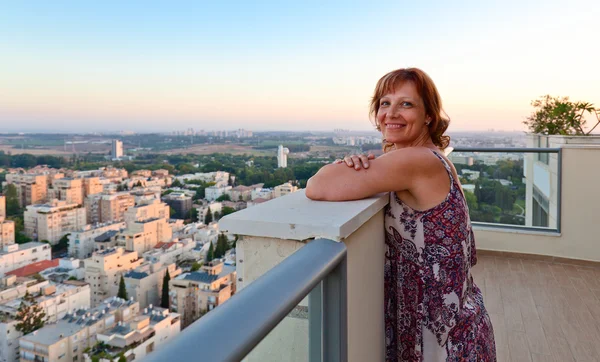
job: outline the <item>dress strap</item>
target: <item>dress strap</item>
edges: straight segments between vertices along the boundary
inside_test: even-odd
[[[450,166],[444,157],[442,157],[439,153],[432,149],[431,150],[436,157],[441,161],[449,175],[451,182],[451,192],[455,187],[457,183],[457,182]]]

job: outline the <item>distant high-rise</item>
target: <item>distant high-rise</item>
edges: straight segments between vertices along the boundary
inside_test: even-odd
[[[277,154],[278,166],[280,168],[286,168],[287,166],[287,154],[289,154],[289,149],[285,148],[281,145],[279,145]]]
[[[112,142],[112,146],[111,155],[113,159],[123,157],[123,142],[119,140],[113,140]]]

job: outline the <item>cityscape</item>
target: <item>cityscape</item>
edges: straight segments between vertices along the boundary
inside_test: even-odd
[[[444,362],[600,362],[600,246],[597,228],[600,199],[600,77],[598,37],[599,1],[427,2],[272,2],[142,2],[105,1],[101,2],[5,2],[0,9],[0,362],[224,362]],[[351,163],[346,156],[366,156],[373,167]],[[436,157],[413,147],[419,145],[438,150]]]
[[[225,302],[236,293],[236,246],[239,236],[219,228],[220,219],[237,212],[297,192],[321,166],[350,153],[381,153],[381,140],[374,134],[337,129],[331,132],[256,132],[245,130],[204,132],[190,129],[166,134],[77,135],[1,134],[0,171],[4,193],[0,200],[2,300],[0,304],[2,330],[7,332],[0,349],[2,361],[33,360],[58,360],[103,361],[140,359]],[[544,205],[527,193],[524,153],[455,152],[450,155],[458,170],[474,221],[556,228],[555,211],[549,210],[550,199]],[[489,131],[451,135],[454,148],[519,148],[527,145],[528,135]]]

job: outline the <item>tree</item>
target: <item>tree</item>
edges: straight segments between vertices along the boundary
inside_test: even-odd
[[[181,182],[177,179],[176,179],[172,182],[171,187],[179,187],[183,186]]]
[[[117,362],[127,362],[127,359],[125,355],[123,354],[122,353],[119,357],[119,358]]]
[[[17,190],[15,185],[9,184],[6,188],[5,192],[6,204],[6,214],[9,216],[15,216],[20,214],[20,207]]]
[[[213,221],[213,216],[209,208],[207,211],[204,221],[204,224],[208,225],[209,224]]]
[[[219,220],[221,215],[220,214],[218,211],[215,211],[213,214],[213,218],[216,222],[217,221]]]
[[[117,187],[117,192],[121,192],[125,190],[123,185],[121,184],[120,183]]]
[[[532,133],[550,135],[589,135],[600,123],[600,109],[596,109],[591,103],[585,102],[571,102],[568,97],[553,97],[548,94],[530,103],[536,110],[523,122],[529,129]],[[596,117],[597,123],[588,131],[584,130],[586,122],[584,115],[588,113]]]
[[[138,180],[138,182],[133,186],[136,187],[143,187],[143,185],[141,181],[142,180]]]
[[[176,214],[177,214],[176,210],[172,207],[169,207],[170,213],[170,218],[175,218]]]
[[[32,239],[23,234],[24,229],[24,225],[23,218],[19,216],[12,216],[7,218],[9,219],[7,220],[12,220],[14,222],[15,226],[15,241],[17,244],[21,244],[26,243],[31,241]]]
[[[52,251],[55,252],[63,251],[68,249],[69,242],[68,237],[71,234],[66,234],[59,240],[57,244],[52,246]]]
[[[117,297],[122,299],[127,300],[128,298],[126,287],[123,275],[121,275],[118,292]]]
[[[212,261],[215,257],[214,247],[213,246],[212,242],[208,242],[210,243],[209,249],[207,253],[206,260],[208,262]]]
[[[71,276],[67,279],[70,280],[78,280],[75,276]]]
[[[42,307],[37,304],[33,295],[32,295],[27,291],[21,302],[16,315],[16,320],[19,321],[16,325],[16,330],[26,335],[43,327],[46,321],[46,315]]]
[[[202,265],[202,264],[196,261],[192,264],[191,270],[189,271],[194,272],[200,270],[200,269]]]
[[[232,213],[236,212],[236,210],[234,208],[226,206],[225,206],[222,208],[221,217],[223,217]]]
[[[162,294],[161,299],[161,307],[164,308],[169,308],[169,287],[170,275],[168,269],[167,270],[163,278]]]
[[[219,258],[223,257],[228,249],[228,240],[227,236],[223,233],[220,233],[217,240],[217,245],[214,254],[215,258]]]
[[[198,211],[195,207],[191,207],[193,208],[190,211],[190,218],[192,222],[198,222],[199,220],[198,215]]]
[[[215,200],[218,202],[227,201],[231,201],[231,197],[227,194],[224,194],[220,196]]]

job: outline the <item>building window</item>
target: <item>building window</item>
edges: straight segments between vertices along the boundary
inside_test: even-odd
[[[532,207],[533,211],[532,226],[549,227],[549,200],[536,188],[538,187],[533,186],[533,202]]]
[[[536,146],[540,148],[549,148],[549,144],[548,137],[542,136],[536,136]],[[538,153],[537,156],[538,161],[547,165],[549,164],[549,154],[547,153]]]

